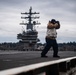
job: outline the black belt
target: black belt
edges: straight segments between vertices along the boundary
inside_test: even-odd
[[[53,40],[57,38],[50,36],[46,36],[46,38],[53,39]]]

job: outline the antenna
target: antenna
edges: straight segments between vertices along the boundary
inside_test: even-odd
[[[34,50],[36,48],[34,47],[38,41],[40,39],[36,38],[38,37],[38,33],[35,28],[35,25],[39,25],[40,24],[37,20],[36,22],[35,19],[39,19],[41,17],[37,16],[39,14],[39,12],[32,12],[32,7],[30,7],[29,12],[25,12],[20,14],[25,15],[24,18],[22,15],[21,19],[27,20],[27,22],[25,21],[26,22],[22,21],[23,22],[19,24],[22,25],[26,25],[26,32],[23,26],[22,27],[23,32],[17,35],[17,38],[20,39],[21,44],[22,43],[24,43],[24,48],[22,49],[31,50],[29,49]],[[35,14],[36,16],[34,16]],[[31,45],[31,49],[30,47]]]
[[[26,20],[27,18],[28,22],[29,23],[25,23],[23,22],[19,24],[22,25],[26,25],[26,28],[29,29],[33,30],[33,25],[39,25],[40,23],[39,24],[37,20],[37,22],[32,20],[37,19],[41,18],[38,16],[34,16],[32,15],[39,14],[39,12],[32,12],[32,7],[30,7],[29,12],[21,13],[23,15],[27,15],[29,16],[21,17],[21,19],[25,19]],[[33,21],[33,22],[32,23],[32,21]]]

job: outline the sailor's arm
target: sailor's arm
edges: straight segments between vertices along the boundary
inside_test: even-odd
[[[55,25],[56,23],[56,26],[57,24],[56,29],[58,29],[60,28],[60,24],[59,21],[56,21]]]
[[[51,23],[48,23],[47,28],[49,29],[53,29],[54,28],[59,29],[60,28],[60,24],[58,20],[55,24]]]
[[[55,24],[49,23],[47,26],[48,30],[49,29],[57,28],[58,24]]]

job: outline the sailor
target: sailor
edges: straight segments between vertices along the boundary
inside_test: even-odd
[[[52,20],[48,22],[46,36],[45,41],[46,39],[46,45],[42,51],[41,53],[41,57],[49,57],[47,56],[46,55],[48,51],[49,51],[52,46],[53,48],[53,57],[60,57],[58,54],[58,45],[56,40],[57,36],[56,28],[57,29],[61,28],[60,27],[60,25],[59,21],[57,21],[54,19],[52,19]]]

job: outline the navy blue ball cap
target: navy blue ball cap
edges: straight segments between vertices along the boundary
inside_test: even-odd
[[[53,19],[52,18],[51,23],[55,23],[56,21],[57,20]]]

